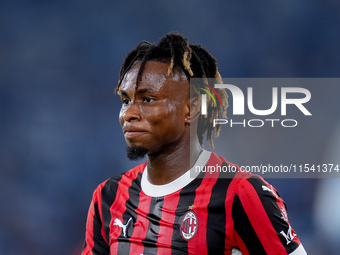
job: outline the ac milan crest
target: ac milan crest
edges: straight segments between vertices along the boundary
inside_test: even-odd
[[[182,220],[180,229],[182,237],[186,240],[189,240],[193,238],[197,232],[198,228],[198,220],[196,214],[192,211],[188,211],[184,216]]]

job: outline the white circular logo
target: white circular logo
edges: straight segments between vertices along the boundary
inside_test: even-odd
[[[184,216],[182,220],[180,229],[182,237],[186,240],[189,240],[193,238],[197,232],[198,228],[198,220],[196,214],[192,211],[188,211]]]

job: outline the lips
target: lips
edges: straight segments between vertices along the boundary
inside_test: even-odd
[[[146,133],[147,132],[141,129],[135,128],[133,128],[123,127],[123,131],[125,138],[130,138],[141,135]]]
[[[127,138],[131,138],[142,134],[146,134],[145,133],[144,131],[126,131],[125,133],[124,131],[124,136]]]

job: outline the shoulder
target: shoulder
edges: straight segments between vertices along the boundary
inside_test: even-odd
[[[273,196],[277,198],[279,196],[275,188],[260,176],[247,173],[239,173],[234,177],[235,185],[235,192],[239,194],[246,194],[252,192],[254,192],[258,194],[258,195],[265,194],[269,191]]]
[[[237,214],[241,211],[248,217],[252,218],[255,211],[257,216],[258,217],[269,218],[271,217],[276,218],[272,221],[283,218],[288,221],[286,209],[286,204],[279,195],[276,189],[266,181],[262,177],[257,175],[248,174],[245,178],[234,178],[235,183],[233,187],[232,206],[235,218],[238,218]]]
[[[241,169],[236,165],[225,160],[222,165],[226,165],[235,169],[230,172],[234,172],[234,174],[228,188],[228,201],[234,204],[244,204],[255,205],[261,203],[259,202],[266,203],[269,201],[281,200],[275,188],[266,181],[261,176],[246,172]]]
[[[261,176],[243,172],[238,172],[234,177],[231,186],[231,191],[234,197],[236,197],[241,201],[248,201],[248,202],[252,201],[257,202],[264,201],[264,199],[274,200],[281,199],[276,189],[265,180]]]

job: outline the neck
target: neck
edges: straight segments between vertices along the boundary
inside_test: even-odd
[[[161,185],[166,184],[171,182],[179,177],[191,168],[196,161],[203,149],[197,141],[191,143],[186,143],[183,145],[179,145],[169,151],[165,151],[159,154],[155,155],[148,155],[147,158],[148,175],[150,183],[157,185]]]

